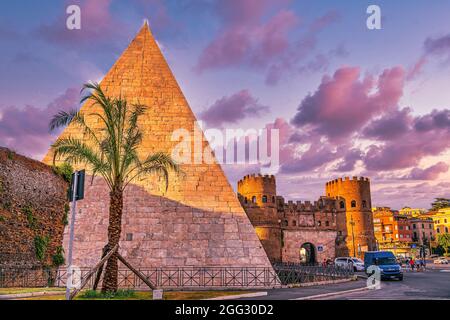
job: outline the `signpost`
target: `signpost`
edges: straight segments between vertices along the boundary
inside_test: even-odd
[[[72,203],[70,226],[69,246],[68,257],[67,282],[66,280],[66,300],[70,300],[70,291],[72,287],[73,275],[72,256],[73,250],[74,230],[76,210],[76,201],[84,199],[84,192],[85,170],[81,171],[76,171],[72,174],[71,185],[69,191],[69,199]]]

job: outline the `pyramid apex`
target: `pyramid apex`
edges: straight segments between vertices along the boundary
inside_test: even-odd
[[[152,33],[150,27],[149,21],[148,19],[144,19],[143,22],[143,24],[141,28],[140,32],[146,31],[150,32],[151,35]]]

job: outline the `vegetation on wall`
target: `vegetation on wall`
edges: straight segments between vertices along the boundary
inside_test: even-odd
[[[33,213],[33,209],[31,205],[27,204],[22,209],[22,213],[25,214],[28,222],[28,224],[31,229],[35,229],[36,228],[37,220],[34,215]]]
[[[47,236],[37,236],[34,238],[35,250],[36,258],[40,261],[42,262],[45,258],[46,253],[49,242],[49,237]]]
[[[53,266],[57,267],[65,264],[64,251],[63,247],[62,246],[58,246],[56,249],[56,252],[52,257]]]
[[[64,207],[64,211],[63,218],[62,222],[64,226],[68,225],[69,219],[68,221],[68,216],[70,211],[70,207],[68,203],[66,203]]]
[[[74,171],[73,167],[69,164],[65,162],[60,165],[56,166],[53,167],[54,172],[58,175],[62,177],[65,181],[69,183],[71,182],[71,178]]]

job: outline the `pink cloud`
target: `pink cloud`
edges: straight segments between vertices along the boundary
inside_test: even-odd
[[[289,43],[287,35],[291,29],[297,25],[298,19],[292,11],[282,10],[275,15],[266,23],[255,23],[256,16],[247,20],[238,19],[232,24],[226,27],[205,49],[200,56],[196,69],[197,71],[201,72],[208,69],[233,66],[244,64],[254,67],[266,67],[271,60],[280,55],[287,50]]]
[[[410,173],[407,178],[413,180],[436,180],[439,176],[442,173],[446,173],[449,169],[449,165],[444,162],[438,162],[438,163],[434,165],[424,169],[418,168],[414,168]]]
[[[0,144],[28,156],[37,157],[41,156],[48,148],[52,139],[54,139],[54,135],[50,134],[48,126],[52,116],[61,110],[69,110],[77,107],[79,100],[79,90],[71,88],[52,102],[42,109],[34,106],[27,106],[24,108],[8,107],[0,109]]]
[[[347,138],[360,129],[373,118],[389,110],[395,109],[403,92],[404,72],[402,68],[398,67],[386,70],[376,79],[370,75],[361,79],[360,69],[356,67],[344,67],[337,70],[332,77],[325,76],[316,92],[307,96],[300,105],[297,113],[291,123],[296,126],[326,137],[330,140],[338,140]]]
[[[218,100],[211,106],[200,114],[200,118],[206,122],[209,127],[219,127],[225,123],[235,123],[248,117],[257,117],[269,111],[269,107],[260,104],[258,100],[252,96],[248,90],[242,90],[230,96],[225,96]]]

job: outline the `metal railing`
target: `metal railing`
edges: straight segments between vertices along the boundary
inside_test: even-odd
[[[304,266],[297,264],[275,264],[273,268],[247,267],[231,267],[227,268],[221,267],[182,267],[144,268],[139,270],[155,287],[165,289],[188,289],[211,288],[273,288],[293,284],[347,278],[353,275],[353,270],[332,267],[312,266]],[[15,287],[66,287],[67,268],[58,269],[0,269],[0,288]],[[132,272],[127,269],[118,269],[118,281],[119,287],[125,289],[148,290],[148,286]],[[90,272],[89,267],[75,270],[75,278],[82,282]],[[92,288],[95,280],[95,275],[88,282],[85,288]]]
[[[273,266],[276,272],[282,285],[287,285],[334,280],[343,279],[352,277],[354,273],[352,268],[342,268],[334,266],[309,266],[293,263],[278,263]]]

